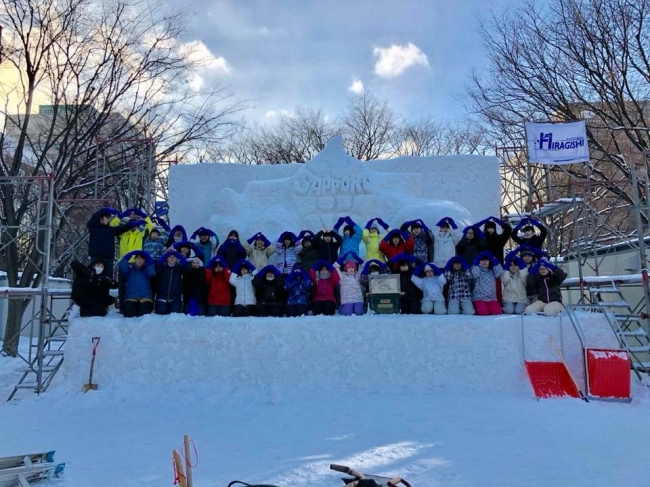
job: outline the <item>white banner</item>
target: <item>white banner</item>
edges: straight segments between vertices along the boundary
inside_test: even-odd
[[[589,162],[589,150],[587,142],[585,120],[567,123],[537,123],[529,122],[525,123],[529,162],[543,164],[567,164]]]

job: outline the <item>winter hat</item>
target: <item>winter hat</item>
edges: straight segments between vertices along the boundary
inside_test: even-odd
[[[484,227],[486,230],[491,228],[496,230],[497,227],[495,222],[490,220],[485,223]]]
[[[418,228],[422,229],[422,225],[419,222],[415,221],[411,224],[411,229]]]
[[[154,232],[158,234],[160,237],[161,231],[157,227],[153,228],[150,232],[150,235],[154,233]]]
[[[425,272],[430,271],[434,271],[434,270],[431,266],[427,264],[426,266],[425,264],[423,271]]]
[[[532,225],[526,225],[521,228],[522,232],[533,231],[534,233],[534,226]]]
[[[354,261],[350,260],[346,262],[344,266],[344,270],[352,269],[356,269],[356,265]]]
[[[539,260],[538,267],[552,268],[552,265],[548,260],[547,258],[543,257]]]
[[[526,249],[526,250],[521,251],[520,254],[521,257],[528,256],[535,257],[535,253],[531,250]]]
[[[211,235],[210,231],[202,227],[201,227],[197,233],[198,236],[211,236]]]

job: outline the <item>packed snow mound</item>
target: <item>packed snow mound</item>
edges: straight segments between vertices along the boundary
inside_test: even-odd
[[[338,394],[418,394],[441,390],[466,394],[492,393],[514,395],[532,395],[523,364],[523,359],[559,361],[548,339],[553,338],[563,348],[577,375],[581,374],[579,343],[567,317],[525,316],[508,316],[493,317],[410,315],[369,315],[358,317],[245,318],[191,317],[179,314],[166,316],[151,315],[138,319],[108,318],[75,318],[71,323],[63,369],[56,379],[63,389],[76,393],[87,379],[92,337],[101,336],[94,377],[101,386],[101,394],[116,394],[136,388],[143,394],[203,393],[214,398],[258,398],[264,401],[279,402],[305,397],[331,397]],[[615,338],[603,315],[585,313],[581,318],[590,346],[616,347]]]
[[[306,229],[316,231],[332,227],[339,217],[349,215],[362,227],[372,218],[381,217],[394,228],[406,221],[421,218],[431,228],[443,217],[450,216],[462,227],[491,215],[499,215],[500,201],[499,158],[483,156],[404,157],[395,159],[365,162],[352,158],[344,151],[341,138],[335,136],[315,158],[304,164],[292,164],[259,166],[209,163],[172,166],[169,176],[170,219],[173,224],[181,224],[192,230],[201,226],[209,226],[222,238],[233,228],[246,238],[260,230],[273,240],[286,230],[297,232]]]

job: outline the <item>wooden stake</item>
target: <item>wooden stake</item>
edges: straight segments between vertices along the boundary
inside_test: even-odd
[[[187,481],[186,477],[184,473],[183,464],[181,457],[178,451],[174,450],[173,453],[173,457],[176,470],[180,487],[188,487]]]
[[[187,487],[193,487],[192,468],[191,463],[190,440],[189,435],[184,435],[184,446],[186,466]]]

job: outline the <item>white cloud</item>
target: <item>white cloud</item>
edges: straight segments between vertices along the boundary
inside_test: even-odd
[[[286,117],[291,118],[295,117],[295,113],[289,110],[283,109],[278,111],[274,110],[270,110],[265,113],[265,118],[274,118],[278,116],[282,116]]]
[[[266,118],[272,118],[276,116],[277,114],[277,112],[273,110],[270,110],[266,112],[265,115]]]
[[[365,90],[364,84],[363,83],[360,79],[356,78],[354,78],[352,83],[348,88],[349,91],[355,94],[362,94]]]
[[[428,57],[417,46],[410,42],[406,45],[392,45],[388,47],[374,47],[373,54],[377,59],[374,70],[376,75],[385,78],[391,78],[399,76],[411,67],[421,65],[419,66],[429,67]]]
[[[199,69],[211,71],[214,74],[230,75],[232,71],[231,67],[223,57],[214,56],[203,42],[199,41],[192,41],[181,45],[180,50],[181,54],[186,55],[189,61],[196,64]]]

